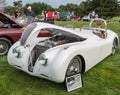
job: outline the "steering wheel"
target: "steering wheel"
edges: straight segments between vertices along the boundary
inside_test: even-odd
[[[95,19],[91,20],[90,24],[89,25],[91,28],[93,26],[93,22],[95,22],[98,27],[99,28],[95,29],[93,27],[93,33],[94,34],[100,37],[101,38],[106,38],[107,36],[107,24],[105,20],[100,18]],[[104,28],[101,29],[101,27],[104,23]],[[96,33],[94,30],[98,31]],[[103,29],[104,29],[104,30],[103,31]]]
[[[101,18],[95,18],[97,19],[92,19],[89,25],[91,28],[93,26],[93,22],[95,22],[99,29],[100,28],[102,27],[100,26],[104,24],[105,33],[107,30],[107,24],[105,20]]]

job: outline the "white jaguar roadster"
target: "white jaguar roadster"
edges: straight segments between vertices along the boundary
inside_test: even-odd
[[[108,56],[115,53],[117,47],[119,42],[118,37],[116,33],[108,29],[107,28],[107,24],[105,20],[98,18],[99,19],[94,19],[90,22],[89,27],[85,27],[81,29],[77,28],[68,28],[41,22],[36,22],[29,25],[28,26],[24,31],[20,40],[13,45],[10,49],[7,56],[9,64],[16,68],[28,73],[33,76],[41,77],[52,81],[60,83],[64,81],[66,77],[83,72],[87,71],[102,60]],[[39,38],[38,35],[41,30],[43,31],[47,31],[51,33],[51,37],[43,37]],[[93,27],[95,22],[98,26],[97,28]],[[104,23],[104,28],[102,28]]]

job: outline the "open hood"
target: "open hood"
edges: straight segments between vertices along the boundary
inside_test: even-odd
[[[15,25],[17,27],[21,27],[23,26],[18,24],[20,23],[18,23],[10,18],[10,17],[5,14],[1,12],[0,13],[0,21],[4,24],[8,24]]]
[[[22,46],[26,44],[27,45],[32,45],[30,44],[34,43],[34,41],[37,37],[41,29],[44,29],[50,32],[52,36],[53,37],[57,35],[65,35],[70,37],[79,38],[77,39],[82,38],[78,35],[79,34],[69,29],[55,25],[50,24],[41,22],[37,22],[35,23],[29,24],[24,31],[21,37],[21,38],[20,42]]]

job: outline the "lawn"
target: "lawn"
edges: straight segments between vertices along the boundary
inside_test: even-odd
[[[93,68],[87,72],[82,74],[83,83],[83,87],[74,91],[68,93],[65,89],[65,85],[63,83],[61,84],[55,83],[41,78],[35,77],[33,77],[25,73],[10,66],[7,62],[7,57],[5,56],[0,57],[0,95],[120,95],[120,48],[118,48],[116,54],[112,56],[110,56],[105,59]],[[76,21],[76,22],[69,21],[67,22],[56,22],[56,24],[64,26],[64,25],[69,24],[73,24],[75,28],[76,27],[80,27],[80,29],[83,25],[87,25],[89,23],[87,22],[80,22]],[[108,28],[118,33],[118,34],[120,38],[120,23],[118,22],[109,22],[108,24]]]

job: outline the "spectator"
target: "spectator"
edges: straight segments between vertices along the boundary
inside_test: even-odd
[[[91,19],[92,17],[92,13],[89,13],[88,18]]]
[[[72,11],[71,14],[72,18],[74,15],[74,11]]]
[[[44,9],[42,12],[43,18],[44,16],[44,21],[48,20],[46,18],[47,13]]]
[[[14,16],[15,18],[19,17],[21,13],[20,12],[20,8],[16,8],[15,13],[14,11]]]
[[[92,14],[92,18],[95,18],[95,11],[93,11]]]
[[[57,20],[58,18],[58,12],[56,10],[54,13],[54,20]]]
[[[31,6],[30,6],[26,9],[28,9],[26,13],[26,16],[30,16],[35,17],[35,14],[32,10]]]
[[[67,20],[70,20],[71,14],[68,10],[67,15]]]
[[[95,18],[98,18],[98,14],[95,14]]]
[[[74,19],[74,15],[75,17],[74,12],[73,10],[71,13],[71,17],[73,21]]]

